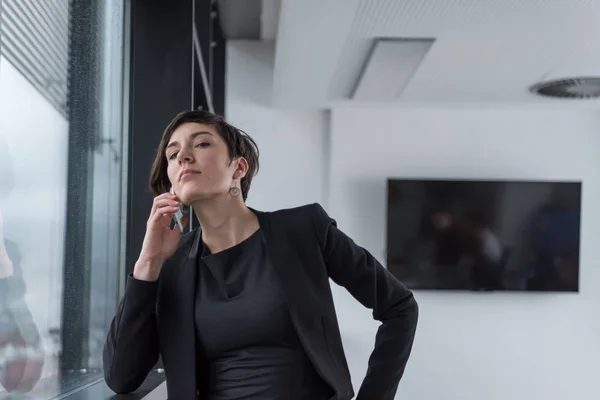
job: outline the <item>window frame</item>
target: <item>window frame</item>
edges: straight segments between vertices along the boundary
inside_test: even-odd
[[[124,62],[124,143],[126,162],[123,167],[124,194],[121,226],[124,232],[122,245],[118,297],[122,299],[128,277],[132,272],[143,242],[148,215],[153,199],[148,183],[150,169],[164,128],[176,114],[182,111],[201,107],[208,110],[207,90],[212,98],[215,113],[225,114],[225,40],[221,31],[216,0],[173,0],[167,4],[162,0],[129,0],[125,3]],[[64,287],[69,296],[63,305],[62,324],[63,328],[60,370],[65,373],[84,370],[88,352],[87,341],[89,334],[89,272],[80,265],[89,265],[90,244],[88,231],[91,223],[77,224],[78,218],[90,218],[85,214],[91,200],[88,188],[89,171],[84,168],[76,171],[69,169],[67,202],[68,206],[67,235],[65,246]],[[71,74],[69,84],[72,91],[69,142],[69,164],[89,165],[92,156],[89,150],[97,135],[86,116],[94,112],[94,95],[85,91],[86,74],[93,72],[85,70],[83,74]],[[89,38],[93,35],[91,24],[79,24],[73,28],[72,46],[76,46],[80,54],[93,53],[97,44]],[[109,398],[113,393],[102,380],[76,388],[64,398],[75,397],[86,393]],[[140,398],[164,381],[160,361],[134,396]],[[195,53],[193,39],[194,23],[198,28],[198,36],[210,88],[205,87],[201,81],[199,59]],[[69,60],[69,68],[77,67],[77,56]],[[72,7],[86,7],[82,3],[72,0]]]

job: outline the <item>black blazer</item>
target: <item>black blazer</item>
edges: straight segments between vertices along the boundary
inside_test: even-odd
[[[410,353],[417,324],[418,308],[411,292],[398,281],[370,254],[337,229],[335,221],[329,217],[320,205],[314,204],[297,208],[272,212],[256,212],[266,242],[268,253],[284,288],[290,315],[300,340],[320,375],[336,391],[335,399],[351,399],[354,395],[350,375],[341,340],[329,279],[344,287],[363,305],[373,310],[373,317],[382,322],[377,332],[374,350],[369,360],[368,371],[356,398],[363,400],[393,400]],[[117,393],[127,393],[136,390],[156,363],[160,354],[163,360],[169,398],[173,400],[193,400],[201,397],[196,386],[194,306],[196,283],[196,259],[201,239],[200,229],[183,235],[178,251],[164,264],[158,282],[144,282],[129,278],[126,289],[110,328],[104,350],[104,372],[107,385]]]

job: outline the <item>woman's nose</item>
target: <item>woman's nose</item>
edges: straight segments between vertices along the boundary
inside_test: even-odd
[[[193,159],[192,152],[187,149],[183,148],[184,149],[181,149],[177,155],[178,161],[181,162],[189,162]]]

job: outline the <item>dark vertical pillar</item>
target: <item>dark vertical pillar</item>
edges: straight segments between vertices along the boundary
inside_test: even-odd
[[[62,374],[87,367],[89,342],[90,282],[92,184],[90,180],[93,175],[93,156],[91,152],[98,131],[97,80],[96,66],[98,61],[97,22],[98,13],[96,0],[79,0],[70,2],[69,25],[70,32],[68,88],[69,132],[66,235],[65,240],[61,342],[62,350],[60,361],[60,369]]]
[[[176,114],[192,107],[193,70],[194,65],[193,48],[193,0],[132,0],[131,47],[129,151],[128,182],[128,214],[126,252],[126,269],[130,274],[139,254],[153,197],[148,185],[150,169],[164,128]]]

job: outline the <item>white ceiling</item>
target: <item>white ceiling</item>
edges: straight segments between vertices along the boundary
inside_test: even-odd
[[[600,75],[600,0],[282,0],[279,14],[273,83],[273,104],[278,107],[309,108],[330,107],[355,101],[348,99],[357,82],[376,38],[434,38],[435,42],[394,104],[452,104],[459,105],[514,104],[550,106],[600,107],[600,100],[555,100],[533,95],[528,90],[529,86],[541,80],[567,76]]]

